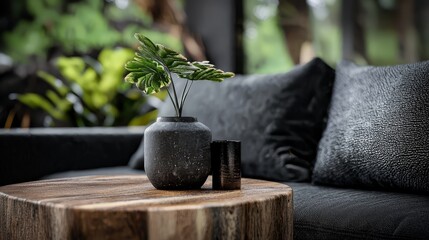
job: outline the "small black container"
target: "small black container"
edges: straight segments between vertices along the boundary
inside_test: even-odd
[[[219,141],[213,141],[211,144],[212,176],[213,189],[218,190],[236,190],[241,189],[241,141],[223,140]]]

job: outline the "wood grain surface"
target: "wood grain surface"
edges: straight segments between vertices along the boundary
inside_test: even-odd
[[[135,176],[92,176],[38,181],[4,186],[0,188],[0,239],[157,239],[292,239],[293,220],[292,189],[286,185],[267,181],[242,178],[242,190],[224,191],[216,191],[211,189],[210,177],[201,190],[183,191],[168,191],[156,190],[144,175]]]

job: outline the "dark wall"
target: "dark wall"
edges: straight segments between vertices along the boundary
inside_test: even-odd
[[[236,73],[243,73],[243,49],[242,44],[243,22],[243,13],[242,0],[187,0],[185,6],[185,11],[187,15],[187,24],[191,31],[201,38],[206,49],[206,54],[209,60],[219,68],[226,71],[232,71]]]

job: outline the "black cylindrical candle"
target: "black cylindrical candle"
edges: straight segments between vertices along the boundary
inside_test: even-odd
[[[236,190],[241,188],[241,145],[240,141],[224,140],[218,141],[213,141],[211,145],[212,172],[212,177],[213,189],[218,190]]]

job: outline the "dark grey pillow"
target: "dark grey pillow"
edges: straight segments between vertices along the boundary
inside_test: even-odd
[[[206,125],[211,129],[214,140],[225,139],[242,140],[242,172],[244,176],[286,181],[287,180],[302,181],[309,180],[313,164],[316,157],[317,145],[325,126],[326,115],[330,99],[335,72],[320,59],[315,59],[305,65],[300,66],[287,73],[267,75],[238,76],[232,79],[228,79],[221,83],[204,81],[194,82],[184,108],[184,115],[197,117],[199,121]],[[168,101],[160,110],[160,116],[170,116],[174,115],[172,104]],[[143,162],[143,152],[135,154],[132,161],[135,166],[138,159]],[[185,81],[178,80],[176,85],[179,89],[183,87]]]
[[[352,186],[395,189],[429,192],[429,61],[419,63],[386,67],[361,67],[349,62],[343,62],[338,65],[327,127],[320,142],[318,155],[313,177],[314,183],[327,184],[348,187]]]

